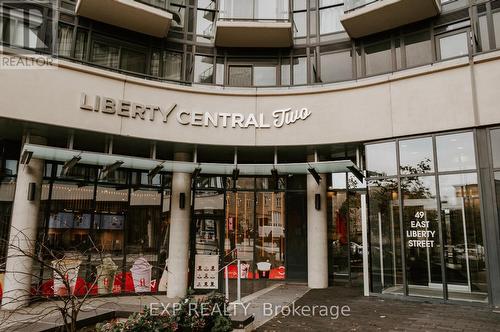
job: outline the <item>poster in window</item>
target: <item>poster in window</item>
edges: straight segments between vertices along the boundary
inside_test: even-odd
[[[205,289],[209,290],[218,289],[218,281],[219,259],[219,255],[195,255],[195,264],[194,287],[196,289]]]

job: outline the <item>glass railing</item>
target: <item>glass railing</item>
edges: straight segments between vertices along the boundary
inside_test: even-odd
[[[346,13],[363,7],[372,3],[378,2],[384,0],[345,0],[344,3],[344,10]]]
[[[157,8],[164,10],[169,10],[170,4],[170,0],[134,0],[137,2],[141,3]]]
[[[290,21],[289,0],[221,0],[219,3],[219,14],[218,19],[223,20],[240,21],[245,21],[249,20],[254,21]]]

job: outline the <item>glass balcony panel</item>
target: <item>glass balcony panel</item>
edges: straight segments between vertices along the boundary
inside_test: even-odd
[[[215,45],[219,47],[252,47],[271,48],[290,47],[292,43],[293,32],[289,9],[289,0],[221,0],[218,4],[218,14],[216,22],[215,37]]]
[[[169,5],[170,1],[168,0],[134,0],[134,1],[148,5],[155,7],[160,9],[167,10],[169,9]]]
[[[250,1],[246,0],[222,0],[219,5],[219,19],[224,20],[248,20],[257,21],[261,20],[266,21],[281,21],[289,19],[289,11],[288,0],[254,0]]]
[[[346,12],[360,8],[365,6],[371,3],[377,2],[382,0],[345,0],[344,5],[345,9],[345,13]]]

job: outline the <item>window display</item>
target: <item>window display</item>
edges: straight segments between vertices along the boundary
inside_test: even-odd
[[[40,210],[42,225],[45,225],[42,247],[42,252],[45,262],[41,272],[42,279],[36,287],[40,296],[57,296],[69,291],[79,296],[87,294],[98,295],[123,293],[156,292],[166,263],[168,248],[165,249],[165,238],[168,245],[168,224],[170,200],[169,187],[169,178],[161,174],[151,179],[140,172],[119,170],[105,178],[98,176],[99,169],[94,167],[77,166],[65,174],[59,165],[48,163],[46,167]],[[60,276],[60,272],[71,277],[71,290],[67,290]]]
[[[236,179],[219,177],[215,178],[204,177],[197,180],[194,205],[193,225],[195,229],[196,247],[196,255],[220,255],[221,260],[224,264],[228,264],[228,275],[230,280],[238,277],[236,258],[240,260],[241,268],[241,279],[257,279],[280,280],[285,279],[285,239],[285,193],[282,181],[275,182],[268,178],[240,178]]]

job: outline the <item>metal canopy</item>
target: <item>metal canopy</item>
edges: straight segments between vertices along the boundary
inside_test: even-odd
[[[155,169],[159,165],[163,166],[162,171],[169,172],[175,172],[192,173],[196,170],[202,174],[225,175],[232,175],[234,170],[238,169],[240,175],[271,175],[271,171],[275,169],[280,174],[305,174],[309,173],[308,169],[312,168],[318,173],[341,173],[350,172],[356,175],[362,174],[353,162],[349,160],[318,162],[303,163],[263,164],[238,164],[204,163],[186,162],[163,160],[158,160],[118,155],[74,150],[31,144],[24,144],[22,155],[26,154],[30,154],[32,158],[62,162],[68,162],[76,157],[80,158],[77,163],[82,164],[106,167],[117,162],[123,162],[120,167],[148,171]]]

